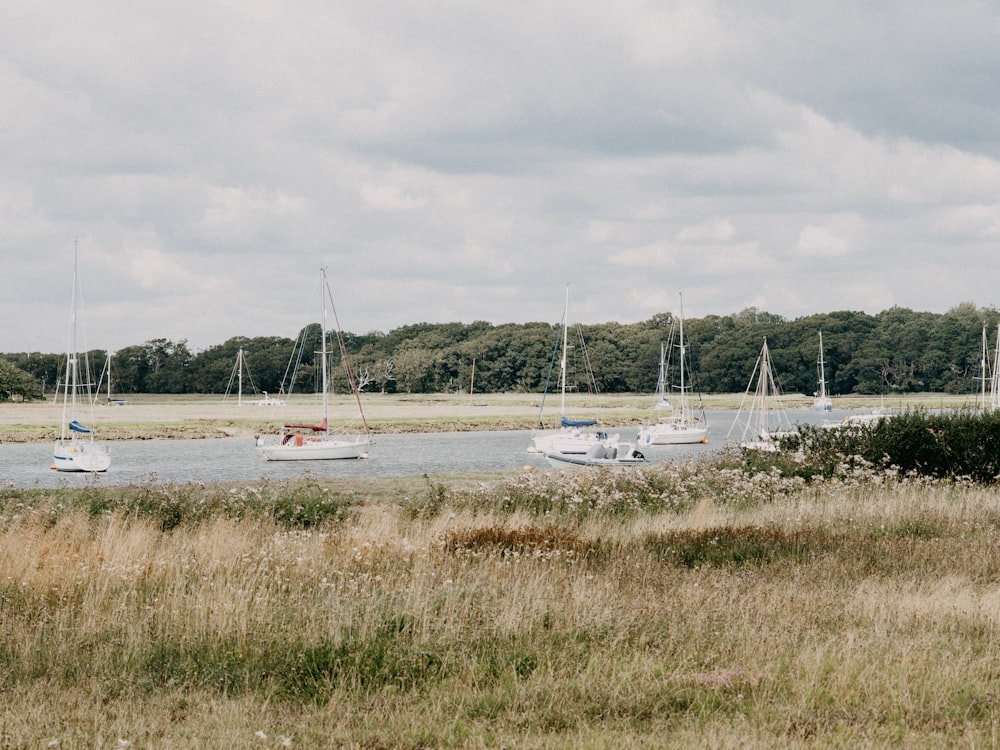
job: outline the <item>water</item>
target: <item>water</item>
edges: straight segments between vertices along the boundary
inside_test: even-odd
[[[0,444],[0,486],[24,488],[74,487],[91,482],[109,486],[148,482],[229,481],[277,480],[308,476],[317,478],[396,477],[477,472],[523,471],[525,466],[550,470],[543,456],[528,453],[531,431],[508,431],[379,435],[368,459],[327,461],[271,462],[263,460],[251,437],[189,440],[160,440],[111,442],[112,466],[107,473],[96,475],[57,472],[51,469],[51,443]],[[736,412],[720,410],[707,413],[712,429],[708,444],[640,447],[650,464],[681,460],[722,448]],[[815,424],[843,417],[804,410],[789,411],[791,420]],[[637,428],[611,428],[608,432],[620,434],[623,441],[634,441]]]

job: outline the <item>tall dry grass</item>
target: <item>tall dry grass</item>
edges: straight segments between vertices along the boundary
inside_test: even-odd
[[[994,744],[1000,670],[1000,498],[994,490],[969,484],[856,478],[812,483],[693,466],[663,468],[641,477],[533,475],[470,486],[428,481],[403,488],[407,500],[387,501],[355,484],[346,492],[314,482],[284,487],[144,487],[59,493],[5,491],[0,520],[0,740],[13,747],[637,747],[982,747]],[[302,508],[273,512],[275,496],[295,496]]]

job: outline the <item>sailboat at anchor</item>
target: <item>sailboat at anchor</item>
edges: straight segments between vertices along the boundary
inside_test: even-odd
[[[338,323],[337,334],[341,354],[347,368],[348,380],[356,400],[364,433],[356,435],[342,435],[331,432],[329,421],[329,393],[327,331],[328,299],[336,320],[336,314],[326,276],[326,269],[322,268],[321,274],[322,316],[321,354],[323,419],[318,423],[287,423],[282,426],[279,435],[270,437],[258,436],[256,442],[257,447],[266,460],[277,461],[349,459],[368,458],[368,450],[375,443],[364,416],[359,393],[347,356],[342,334]]]
[[[679,392],[678,409],[668,417],[660,419],[655,423],[640,428],[637,438],[640,445],[665,445],[686,444],[707,442],[709,427],[703,408],[698,412],[688,404],[687,392],[691,387],[685,382],[686,372],[689,365],[684,332],[683,298],[681,294],[680,301],[679,330]],[[666,369],[661,348],[661,361],[658,390],[660,394],[656,407],[669,400],[666,395]]]
[[[567,384],[567,367],[569,296],[569,285],[566,286],[564,311],[561,323],[561,338],[557,342],[557,347],[561,341],[561,352],[559,377],[560,397],[560,428],[555,431],[538,432],[534,434],[527,452],[543,454],[550,453],[585,454],[594,444],[600,444],[610,448],[618,445],[620,435],[609,435],[603,430],[591,430],[585,429],[597,425],[597,420],[591,419],[575,420],[567,417],[565,404]],[[548,384],[540,408],[536,428],[541,424]]]
[[[826,386],[825,367],[823,348],[822,332],[820,330],[819,335],[819,356],[817,365],[819,390],[814,401],[814,410],[817,411],[827,412],[832,411],[832,401],[827,394]]]
[[[79,277],[78,262],[78,247],[74,244],[74,263],[73,286],[71,298],[71,320],[65,376],[63,387],[63,404],[60,436],[53,448],[53,469],[64,472],[105,472],[112,461],[106,444],[95,441],[94,430],[78,421],[76,410],[78,400],[84,400],[91,407],[91,418],[93,403],[88,368],[82,374],[80,370],[77,334]]]

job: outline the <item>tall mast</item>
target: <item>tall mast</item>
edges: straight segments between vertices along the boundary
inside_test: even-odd
[[[322,286],[321,290],[322,302],[322,317],[321,348],[323,403],[323,409],[324,425],[328,433],[328,383],[327,360],[327,345],[326,341],[327,333],[327,300],[326,302],[327,288],[326,269],[321,267]]]
[[[680,407],[682,423],[686,423],[686,405],[685,382],[685,350],[683,300],[682,293],[679,293],[680,305],[679,339],[680,369]]]
[[[74,261],[73,284],[71,295],[71,309],[70,318],[71,322],[67,352],[67,361],[64,388],[63,421],[62,433],[65,438],[67,401],[70,409],[70,420],[75,419],[78,375],[77,346],[77,289],[79,284],[78,277],[78,240],[74,239]]]
[[[819,353],[819,374],[820,398],[826,398],[825,373],[825,367],[823,355],[823,350],[822,333],[820,330],[819,335],[819,344],[820,348]]]
[[[981,393],[981,408],[983,412],[987,412],[991,410],[991,406],[987,399],[987,384],[988,376],[987,372],[988,352],[987,348],[988,344],[986,326],[984,325],[982,329],[981,358],[980,365]],[[990,388],[992,397],[992,378]]]
[[[991,396],[990,403],[990,409],[996,411],[1000,406],[1000,324],[998,324],[997,331],[996,348],[994,356],[991,378],[990,392]]]
[[[771,372],[769,361],[769,354],[766,337],[765,336],[763,343],[761,358],[761,375],[759,381],[760,409],[760,427],[758,437],[764,437],[769,433],[768,426],[768,409],[767,398],[770,386]]]
[[[565,398],[566,386],[567,364],[567,349],[569,284],[566,285],[563,321],[563,345],[560,366],[561,388],[561,416],[565,416]]]
[[[242,346],[238,351],[238,360],[237,364],[238,374],[237,376],[238,380],[238,405],[242,406],[242,393],[243,377],[242,375],[244,362],[243,357],[244,352]]]

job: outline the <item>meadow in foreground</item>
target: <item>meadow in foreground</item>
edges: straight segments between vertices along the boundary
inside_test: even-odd
[[[730,460],[667,466],[633,472],[440,480],[269,483],[0,491],[0,745],[41,747],[535,747],[983,747],[995,744],[1000,693],[1000,497],[991,486],[852,468],[809,481]]]

